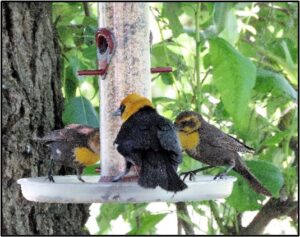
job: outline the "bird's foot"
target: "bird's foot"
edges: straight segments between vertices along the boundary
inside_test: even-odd
[[[196,174],[200,172],[201,171],[203,171],[209,169],[214,168],[214,166],[204,166],[206,167],[201,167],[201,168],[186,172],[183,172],[179,174],[180,176],[184,175],[183,181],[185,180],[188,175],[189,177],[190,182],[191,180],[195,180],[195,178]]]
[[[125,157],[126,159],[126,166],[125,171],[116,176],[112,179],[112,182],[116,182],[120,181],[123,177],[129,173],[131,166],[132,168],[133,163],[132,163],[127,160],[131,160],[129,158]]]
[[[195,178],[196,172],[192,171],[188,171],[186,172],[181,172],[179,175],[180,177],[183,176],[183,181],[185,181],[185,180],[189,175],[189,179],[190,181],[195,180]]]
[[[80,177],[78,177],[78,181],[79,180],[84,183],[86,182]]]
[[[227,173],[226,172],[222,172],[218,174],[214,177],[214,180],[219,179],[224,179],[222,178],[226,177]]]
[[[48,175],[48,179],[49,181],[54,183],[55,182],[53,176],[52,175]]]
[[[112,179],[112,182],[118,182],[124,177],[124,173],[122,173],[116,176]]]

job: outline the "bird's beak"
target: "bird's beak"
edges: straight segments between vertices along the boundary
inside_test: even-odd
[[[121,109],[119,108],[111,114],[114,116],[121,116],[122,114]]]

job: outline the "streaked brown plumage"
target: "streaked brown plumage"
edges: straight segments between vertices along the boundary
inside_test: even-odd
[[[201,115],[192,111],[186,111],[179,114],[176,119],[175,124],[182,147],[188,155],[197,160],[209,165],[208,167],[185,173],[186,175],[190,175],[202,170],[216,166],[230,166],[225,172],[218,174],[215,178],[224,176],[232,169],[243,176],[254,190],[259,193],[269,196],[272,194],[264,187],[261,184],[253,174],[249,170],[244,162],[239,155],[238,152],[253,152],[253,149],[247,146],[233,137],[223,132],[216,127],[210,124],[203,119]]]
[[[99,161],[100,159],[99,152],[100,154],[100,139],[99,128],[93,128],[86,125],[75,124],[71,124],[62,129],[52,131],[43,137],[36,139],[46,143],[48,147],[50,147],[51,152],[50,163],[51,161],[50,168],[48,173],[48,177],[50,181],[55,182],[52,176],[54,163],[57,163],[67,167],[75,168],[77,172],[77,176],[80,181],[85,182],[81,177],[82,172],[84,167],[91,165]]]

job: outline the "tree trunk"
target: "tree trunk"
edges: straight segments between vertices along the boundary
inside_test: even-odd
[[[71,235],[83,233],[82,228],[88,217],[88,205],[60,204],[48,204],[29,202],[23,198],[20,187],[16,182],[19,178],[44,175],[47,173],[45,165],[40,167],[39,158],[47,163],[50,151],[32,139],[37,136],[41,136],[53,129],[62,127],[61,117],[62,107],[62,101],[59,62],[59,51],[52,19],[51,3],[2,2],[2,94],[2,155],[1,159],[2,167],[2,235],[62,235],[67,234]]]

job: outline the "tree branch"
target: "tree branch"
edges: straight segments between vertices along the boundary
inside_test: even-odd
[[[290,148],[293,150],[295,155],[295,159],[292,165],[296,167],[297,172],[298,174],[299,169],[298,171],[299,163],[299,150],[298,141],[298,137],[292,137],[289,144]]]
[[[223,224],[223,219],[219,216],[218,211],[218,210],[215,203],[213,201],[209,201],[209,205],[214,218],[215,219],[222,234],[226,235],[228,234],[228,230],[226,228]]]
[[[192,235],[196,234],[194,232],[193,226],[181,217],[183,215],[190,219],[190,217],[187,208],[186,203],[182,202],[178,202],[176,203],[175,203],[177,211],[177,215],[178,223],[182,226],[184,230],[186,235]],[[181,232],[181,231],[182,230],[178,231]]]
[[[272,219],[287,215],[296,209],[298,209],[298,202],[293,200],[289,199],[285,201],[280,201],[280,199],[271,198],[262,208],[252,221],[247,227],[242,229],[240,234],[243,235],[257,235],[261,234]]]
[[[282,216],[291,216],[295,220],[298,216],[294,214],[298,212],[298,201],[293,200],[292,194],[289,194],[289,197],[283,201],[281,198],[275,199],[277,198],[271,198],[261,209],[249,225],[241,230],[241,235],[255,235],[262,234],[265,228],[272,219],[281,217]],[[299,153],[298,148],[298,140],[296,137],[292,137],[289,142],[290,148],[294,151],[295,155],[295,162],[291,165],[296,167],[298,172]],[[291,121],[290,117],[291,111],[283,115],[280,120],[278,127],[282,132],[289,128]],[[285,184],[281,190],[281,191],[285,191]]]
[[[90,12],[88,4],[88,2],[83,2],[83,4],[85,16],[89,16],[88,17],[90,16]]]
[[[179,218],[178,214],[177,216],[177,233],[178,235],[182,235],[182,222],[181,218]]]

